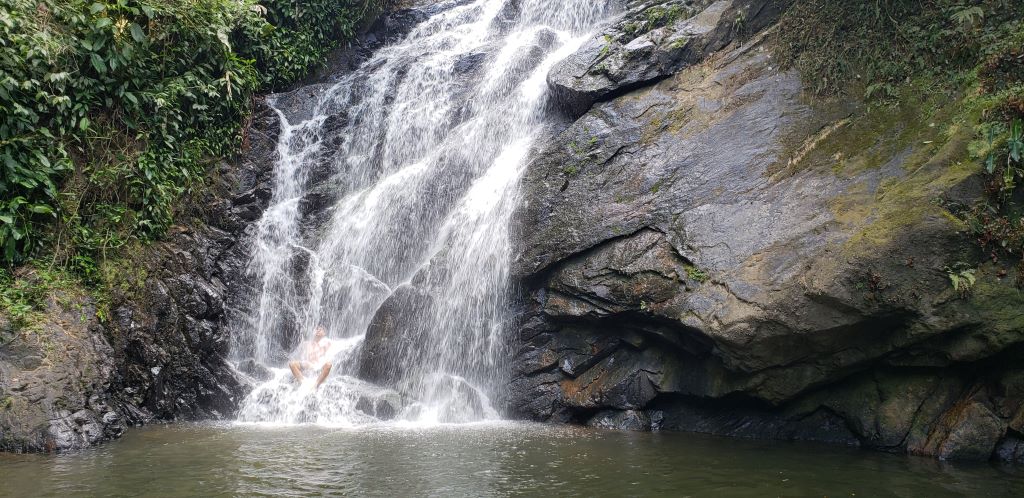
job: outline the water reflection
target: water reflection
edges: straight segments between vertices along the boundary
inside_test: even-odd
[[[673,433],[617,433],[578,428],[501,423],[430,427],[374,426],[357,429],[335,429],[313,426],[276,427],[224,425],[195,425],[155,427],[132,431],[124,439],[101,447],[67,455],[0,455],[1,496],[296,496],[319,495],[375,496],[495,496],[528,495],[582,496],[609,495],[652,496],[1021,496],[1024,492],[1024,473],[1020,468],[983,464],[950,464],[927,459],[816,445],[734,440]]]

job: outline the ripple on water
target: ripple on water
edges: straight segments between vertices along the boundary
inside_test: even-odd
[[[1021,469],[984,464],[950,464],[926,459],[818,445],[749,441],[670,433],[619,433],[582,428],[503,422],[465,424],[378,424],[358,428],[309,425],[221,424],[157,426],[132,431],[121,440],[93,449],[65,455],[5,455],[0,458],[1,496],[131,495],[153,496],[301,496],[325,494],[367,496],[504,496],[512,495],[777,496],[1020,496],[1024,489]]]

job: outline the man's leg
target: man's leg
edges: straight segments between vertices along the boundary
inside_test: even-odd
[[[322,368],[318,379],[316,385],[317,388],[324,382],[330,373],[333,366],[331,362],[326,362]]]
[[[296,380],[297,380],[301,383],[304,379],[302,372],[301,363],[297,361],[293,361],[289,363],[289,365],[291,371]]]

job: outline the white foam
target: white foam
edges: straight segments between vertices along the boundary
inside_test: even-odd
[[[288,123],[283,112],[272,202],[257,225],[250,271],[256,283],[251,309],[233,324],[233,353],[239,361],[251,358],[271,368],[271,378],[259,384],[243,402],[238,419],[246,423],[291,424],[306,423],[338,428],[376,426],[419,428],[499,420],[492,403],[507,384],[506,321],[511,250],[510,219],[520,200],[518,186],[530,149],[547,119],[547,74],[556,62],[576,50],[600,21],[615,12],[612,0],[521,0],[519,20],[502,20],[506,0],[478,0],[444,10],[416,26],[405,39],[383,49],[320,96],[314,116],[300,123]],[[417,342],[396,350],[390,362],[401,367],[400,379],[391,390],[357,380],[359,350],[366,332],[382,303],[402,284],[411,284],[433,298],[403,311],[402,325]],[[324,324],[336,342],[328,354],[335,370],[318,390],[310,378],[298,386],[283,363],[296,345],[285,332],[291,330],[305,336],[316,324]],[[305,230],[301,202],[311,190],[310,170],[334,168],[335,199],[322,233]],[[338,150],[327,150],[325,143],[337,143]]]

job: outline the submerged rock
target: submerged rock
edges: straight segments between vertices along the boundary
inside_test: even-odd
[[[633,410],[616,411],[614,410],[606,410],[597,413],[586,422],[588,426],[605,429],[610,429],[630,431],[644,431],[651,430],[652,426],[650,417],[646,413]]]

